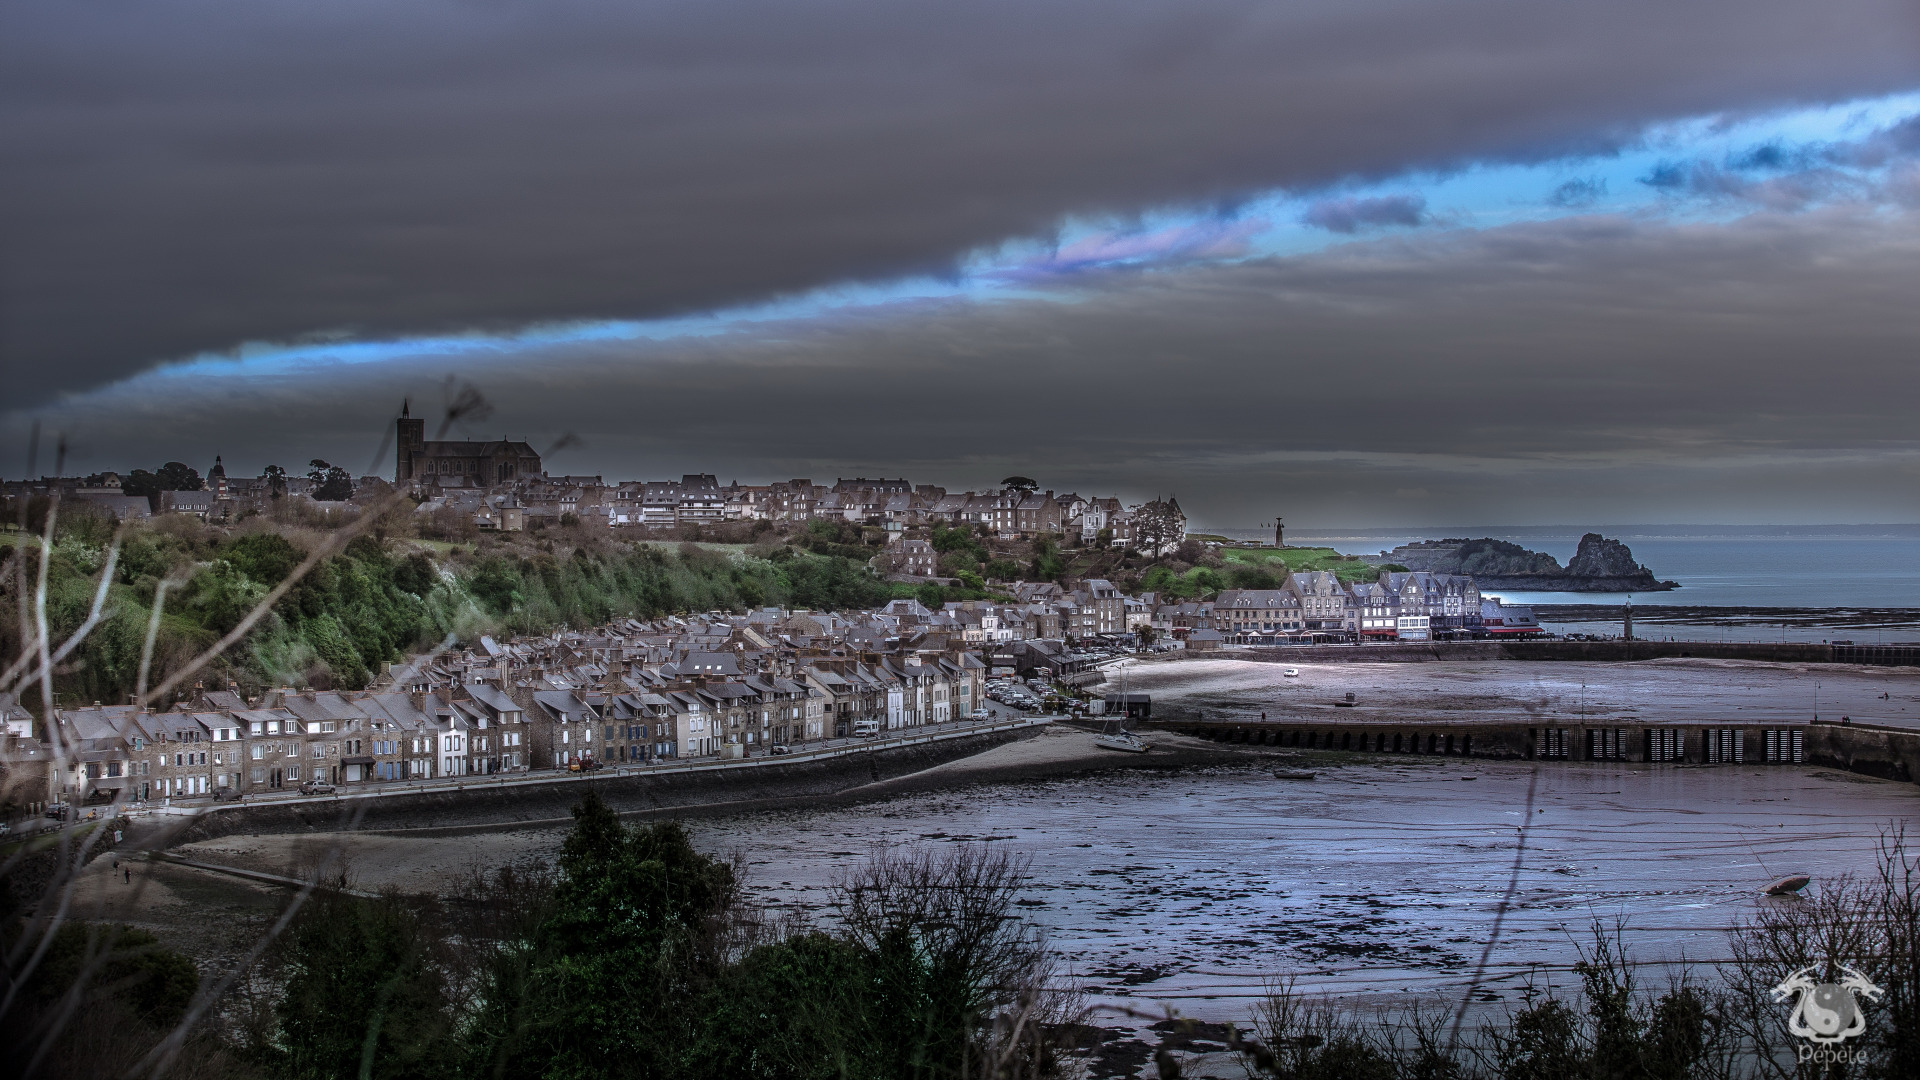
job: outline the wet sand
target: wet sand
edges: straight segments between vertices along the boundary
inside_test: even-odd
[[[1128,668],[1128,690],[1151,695],[1157,718],[1250,719],[1266,712],[1270,718],[1329,719],[1335,702],[1354,692],[1358,707],[1338,710],[1342,721],[1455,721],[1602,720],[1756,723],[1839,719],[1920,728],[1920,669],[1669,658],[1628,663],[1517,661],[1401,663],[1268,663],[1225,658],[1136,663]],[[1299,678],[1282,677],[1288,666],[1299,670]]]
[[[1179,1002],[1208,1019],[1237,1019],[1270,978],[1296,976],[1310,990],[1391,1000],[1461,986],[1485,941],[1513,866],[1521,823],[1530,823],[1514,909],[1507,921],[1487,993],[1507,999],[1532,970],[1565,972],[1594,920],[1625,920],[1631,949],[1642,959],[1707,961],[1726,955],[1723,930],[1765,902],[1759,887],[1789,870],[1807,870],[1823,881],[1870,870],[1882,828],[1906,819],[1917,805],[1914,787],[1819,770],[1740,768],[1695,769],[1360,759],[1348,764],[1313,763],[1315,781],[1276,781],[1269,767],[1223,766],[1186,774],[1132,774],[995,786],[990,797],[930,793],[895,800],[860,814],[764,814],[694,825],[702,846],[741,853],[763,900],[799,914],[819,915],[829,881],[879,846],[980,841],[1011,844],[1033,861],[1034,883],[1026,909],[1085,976],[1087,989],[1100,998]]]

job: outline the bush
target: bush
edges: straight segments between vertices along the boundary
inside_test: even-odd
[[[284,940],[281,960],[284,991],[277,1006],[282,1066],[288,1076],[319,1078],[418,1077],[454,1076],[460,1066],[443,963],[418,913],[397,897],[370,899],[322,893],[310,899]]]

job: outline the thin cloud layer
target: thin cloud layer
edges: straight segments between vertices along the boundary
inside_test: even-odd
[[[431,405],[447,373],[475,380],[503,407],[475,436],[583,437],[549,468],[630,477],[714,470],[725,480],[908,473],[915,481],[986,485],[1013,471],[1088,493],[1177,494],[1199,523],[1228,527],[1272,516],[1360,525],[1507,520],[1889,521],[1920,518],[1920,439],[1910,421],[1920,317],[1909,286],[1920,277],[1920,214],[1861,206],[1689,226],[1601,216],[1478,231],[1408,233],[1306,256],[1078,277],[1039,300],[913,302],[659,342],[595,341],[493,355],[482,349],[365,367],[222,377],[154,374],[56,413],[89,468],[222,453],[242,468],[317,455],[363,467],[404,393]]]
[[[1252,192],[1614,146],[1658,118],[1850,98],[1920,85],[1920,41],[1906,0],[1835,0],[1810,19],[1805,3],[1771,0],[1541,4],[1526,0],[1326,0],[1281,6],[1238,0],[1170,4],[1123,0],[668,3],[415,4],[180,1],[8,6],[0,22],[0,352],[15,409],[124,377],[156,362],[247,342],[334,334],[369,338],[707,310],[829,284],[945,270],[972,248],[1050,231],[1064,214],[1130,214],[1167,204],[1228,205]],[[1380,223],[1360,207],[1329,225]]]
[[[1311,226],[1342,234],[1353,234],[1368,226],[1419,226],[1427,220],[1425,198],[1417,194],[1401,194],[1379,197],[1332,199],[1318,201],[1309,207],[1302,216],[1302,221]]]

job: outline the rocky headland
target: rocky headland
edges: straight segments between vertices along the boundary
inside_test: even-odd
[[[1665,591],[1678,588],[1678,582],[1657,579],[1649,569],[1635,562],[1628,545],[1590,532],[1582,537],[1575,555],[1564,568],[1552,555],[1532,551],[1510,542],[1488,538],[1430,540],[1402,546],[1373,556],[1361,556],[1366,562],[1382,565],[1398,564],[1415,571],[1471,575],[1480,588],[1551,592],[1586,592],[1609,593]]]

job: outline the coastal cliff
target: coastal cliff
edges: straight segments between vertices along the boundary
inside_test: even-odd
[[[1590,532],[1582,537],[1576,553],[1564,568],[1552,555],[1529,550],[1513,543],[1489,538],[1431,540],[1406,545],[1363,559],[1376,565],[1399,564],[1415,571],[1471,575],[1481,589],[1507,589],[1549,592],[1591,592],[1612,593],[1666,591],[1679,587],[1677,582],[1659,580],[1648,568],[1635,562],[1628,545]]]

